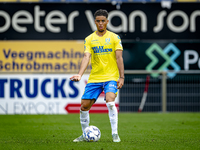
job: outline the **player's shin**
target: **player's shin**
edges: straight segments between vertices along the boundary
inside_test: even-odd
[[[90,123],[89,115],[89,111],[81,111],[80,109],[80,121],[82,129],[83,132],[85,128],[88,127],[89,127],[89,121]]]
[[[110,124],[111,122],[112,136],[114,134],[118,134],[118,113],[117,109],[115,105],[115,102],[110,102],[106,103],[106,104],[108,108],[109,112],[108,116],[109,114]]]

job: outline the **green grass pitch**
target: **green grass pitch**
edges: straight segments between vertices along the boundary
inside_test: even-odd
[[[111,133],[109,119],[107,114],[90,114],[90,125],[96,125],[101,131],[101,139],[97,142],[89,142],[73,143],[72,140],[81,135],[81,127],[79,121],[79,114],[59,115],[0,115],[0,150],[72,150],[144,150],[196,150],[200,149],[200,113],[119,113],[119,134],[121,139],[121,143],[113,143]]]

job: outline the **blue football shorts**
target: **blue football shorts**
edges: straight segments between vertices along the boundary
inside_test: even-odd
[[[104,89],[105,96],[107,92],[111,92],[116,94],[116,96],[118,91],[117,86],[117,82],[115,81],[106,81],[108,82],[92,83],[88,83],[85,88],[85,90],[81,99],[89,99],[93,100],[94,98],[95,102],[99,96],[102,92]]]

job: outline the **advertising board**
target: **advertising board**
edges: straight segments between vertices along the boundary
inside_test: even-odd
[[[61,74],[62,75],[54,74],[30,74],[22,75],[24,74],[14,75],[7,74],[5,75],[0,75],[0,114],[60,114],[75,113],[79,113],[80,109],[81,98],[89,76],[84,74],[80,82],[74,82],[69,79],[72,76]],[[92,113],[104,113],[108,111],[107,108],[106,103],[104,100],[105,94],[102,92],[95,104],[92,107],[90,111]],[[119,96],[117,96],[116,102],[117,107],[119,103]]]
[[[97,9],[106,9],[109,13],[109,18],[108,30],[112,31],[120,35],[121,38],[125,40],[144,40],[148,39],[165,40],[176,39],[180,40],[189,39],[200,39],[200,9],[200,3],[173,3],[170,9],[163,8],[160,3],[123,3],[118,11],[115,6],[110,3],[69,3],[71,4],[63,3],[0,3],[0,40],[65,40],[82,40],[96,29],[93,15]]]

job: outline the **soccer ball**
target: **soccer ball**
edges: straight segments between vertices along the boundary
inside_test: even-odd
[[[100,139],[101,135],[101,133],[99,129],[95,126],[90,126],[86,128],[85,129],[83,133],[83,136],[86,141],[91,142],[96,142]]]

